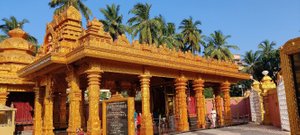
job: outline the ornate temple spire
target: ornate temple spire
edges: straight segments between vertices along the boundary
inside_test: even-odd
[[[25,33],[22,29],[18,28],[16,28],[14,29],[9,31],[8,34],[10,37],[15,38],[21,38],[25,39],[27,36],[26,31]]]
[[[95,45],[101,43],[107,43],[111,44],[112,43],[112,39],[109,33],[105,32],[103,28],[103,24],[97,19],[95,17],[93,20],[88,22],[87,26],[87,30],[85,31],[85,35],[84,35],[80,38],[82,46],[83,45]]]

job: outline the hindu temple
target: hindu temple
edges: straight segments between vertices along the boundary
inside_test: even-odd
[[[206,107],[203,91],[205,87],[214,87],[215,108],[219,117],[218,124],[222,126],[231,125],[232,115],[230,107],[230,85],[242,80],[249,79],[250,75],[239,72],[237,65],[232,62],[210,59],[187,52],[183,52],[168,48],[164,45],[146,44],[141,44],[137,41],[129,42],[125,35],[119,36],[117,40],[113,41],[110,35],[103,30],[103,24],[96,19],[89,21],[85,29],[82,25],[81,13],[71,6],[62,12],[53,16],[53,20],[47,24],[43,43],[35,54],[36,48],[25,40],[26,33],[20,29],[15,29],[9,32],[10,38],[0,43],[0,103],[22,109],[30,115],[23,120],[16,118],[16,122],[23,122],[23,124],[33,124],[33,135],[54,135],[54,130],[63,129],[70,135],[75,135],[77,129],[81,128],[90,135],[100,135],[102,131],[102,111],[100,90],[107,90],[113,94],[120,93],[126,96],[135,98],[135,110],[142,113],[141,134],[148,135],[153,135],[153,118],[156,113],[164,114],[166,117],[175,116],[175,130],[179,132],[191,130],[190,117],[195,118],[197,128],[205,128]],[[195,100],[194,113],[188,112],[187,96],[193,96]],[[18,118],[18,109],[16,114]]]

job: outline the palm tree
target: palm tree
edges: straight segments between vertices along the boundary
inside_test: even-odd
[[[139,3],[137,4],[128,12],[134,14],[134,17],[130,18],[128,21],[128,23],[130,27],[132,36],[135,37],[139,34],[139,42],[142,43],[152,44],[156,42],[157,44],[157,39],[161,26],[161,24],[158,19],[152,18],[150,18],[150,13],[151,5],[147,3],[145,4]]]
[[[107,5],[106,8],[106,9],[101,8],[100,11],[105,16],[105,20],[100,20],[104,25],[104,29],[105,31],[110,33],[110,34],[114,41],[115,40],[117,39],[119,35],[121,35],[125,33],[125,27],[122,23],[123,16],[121,15],[119,15],[120,6],[118,5],[112,4],[111,6]]]
[[[1,20],[5,23],[1,25],[0,24],[0,29],[4,34],[5,35],[0,35],[0,42],[5,39],[9,37],[8,34],[9,31],[14,29],[16,28],[20,28],[22,29],[25,23],[29,23],[30,22],[26,19],[22,19],[24,20],[19,21],[13,16],[9,17],[11,18],[4,18]],[[28,34],[27,35],[27,36],[26,40],[34,44],[35,45],[37,45],[37,39],[34,37]]]
[[[201,31],[198,27],[198,25],[201,25],[201,22],[197,20],[194,22],[192,17],[190,17],[187,19],[182,20],[181,25],[180,23],[179,29],[181,29],[182,37],[183,35],[184,46],[183,51],[187,51],[189,50],[193,52],[193,53],[200,52],[201,32]]]
[[[54,12],[56,14],[60,13],[62,11],[66,8],[70,6],[73,6],[74,7],[82,13],[87,21],[89,20],[89,18],[92,14],[91,10],[85,5],[84,4],[82,1],[83,0],[50,0],[52,1],[47,4],[52,8],[56,8]]]
[[[272,78],[275,79],[276,77],[276,72],[278,72],[279,68],[280,61],[279,56],[279,50],[274,48],[276,45],[276,43],[272,41],[271,43],[269,40],[263,40],[258,46],[259,49],[258,52],[260,54],[257,72],[258,75],[256,76],[262,77],[261,72],[264,70],[268,70]]]
[[[274,49],[275,45],[276,47],[276,43],[272,41],[271,43],[269,40],[265,40],[261,42],[258,46],[259,50],[258,51],[261,55],[263,57],[271,57],[275,50]]]
[[[233,59],[233,55],[230,50],[231,48],[236,50],[240,49],[235,45],[229,45],[226,40],[232,36],[228,35],[222,35],[224,34],[220,31],[215,31],[214,33],[210,34],[210,37],[207,37],[206,40],[208,42],[207,44],[207,48],[205,48],[205,56],[210,57],[221,60],[231,60]]]
[[[160,26],[162,26],[158,29],[160,30],[159,32],[157,44],[162,45],[162,44],[166,44],[168,48],[172,49],[173,48],[179,49],[180,43],[176,38],[176,28],[175,24],[170,22],[166,23],[164,19],[160,14],[159,16],[154,19],[156,19],[160,22]]]
[[[252,74],[255,72],[255,69],[259,61],[259,52],[257,51],[253,52],[251,49],[250,51],[246,51],[246,52],[243,58],[243,61],[247,66],[241,70],[244,70],[242,71]]]

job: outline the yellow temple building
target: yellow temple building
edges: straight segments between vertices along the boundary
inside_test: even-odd
[[[114,94],[117,92],[126,91],[130,97],[134,97],[139,90],[141,93],[141,101],[136,103],[136,109],[142,113],[141,134],[146,135],[152,135],[153,131],[152,114],[155,107],[158,103],[154,100],[159,100],[156,96],[154,88],[162,86],[169,86],[167,92],[169,95],[172,103],[164,110],[168,114],[175,114],[176,130],[180,132],[189,130],[187,106],[187,88],[191,86],[196,99],[196,106],[197,128],[204,128],[206,124],[205,119],[206,110],[203,91],[205,86],[214,86],[215,102],[216,109],[219,117],[219,125],[223,126],[231,124],[230,98],[230,85],[242,80],[249,79],[249,75],[244,73],[240,73],[237,65],[232,62],[220,61],[212,59],[208,59],[195,55],[190,52],[183,52],[170,49],[163,45],[158,46],[156,45],[141,44],[134,40],[131,44],[124,35],[118,37],[118,40],[113,41],[110,35],[103,30],[103,25],[96,18],[88,22],[86,30],[82,25],[80,12],[71,6],[58,15],[54,15],[52,22],[48,23],[44,40],[35,57],[34,55],[34,47],[23,38],[27,34],[20,29],[16,29],[9,32],[10,38],[0,43],[0,104],[7,104],[9,95],[14,92],[34,92],[34,115],[34,135],[54,135],[54,129],[65,129],[69,135],[76,135],[76,129],[83,128],[90,135],[100,135],[102,131],[102,123],[100,115],[101,109],[99,98],[100,94],[100,89],[108,89]],[[85,94],[88,90],[88,99],[85,100]]]

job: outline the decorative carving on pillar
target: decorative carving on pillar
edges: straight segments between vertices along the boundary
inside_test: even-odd
[[[204,88],[204,79],[203,81],[200,77],[199,79],[194,80],[193,85],[193,87],[196,93],[195,95],[196,99],[197,115],[197,127],[200,128],[205,128],[206,123],[205,119],[205,115],[206,105],[204,98],[205,100],[205,98],[203,94]]]
[[[232,118],[231,114],[231,110],[230,105],[231,105],[230,100],[230,83],[227,81],[221,84],[221,91],[223,92],[224,98],[224,119],[225,125],[230,125],[231,123]]]
[[[177,120],[177,130],[180,131],[188,131],[189,129],[188,116],[187,111],[187,107],[186,96],[187,98],[186,92],[187,86],[186,88],[187,83],[187,79],[183,76],[175,79],[175,84],[176,96],[178,103],[175,103],[178,105],[177,110],[177,117],[178,115],[176,122]]]
[[[148,74],[144,74],[139,76],[140,80],[141,89],[142,95],[142,117],[141,130],[141,134],[146,135],[153,135],[153,128],[152,117],[150,111],[150,80],[151,76]]]
[[[6,103],[8,93],[7,90],[7,86],[5,85],[0,85],[0,104],[5,105]]]
[[[37,83],[35,87],[33,88],[35,93],[34,106],[34,126],[33,135],[42,135],[42,98],[40,96],[40,91],[38,83]]]
[[[214,91],[215,93],[215,97],[216,95],[215,100],[215,105],[217,112],[218,122],[219,126],[223,126],[224,124],[223,114],[222,109],[223,111],[222,106],[223,106],[222,103],[221,93],[219,89]]]
[[[76,135],[76,129],[81,128],[81,122],[80,107],[81,95],[81,91],[79,87],[79,77],[76,75],[73,67],[70,67],[69,71],[67,72],[66,81],[68,82],[68,86],[70,90],[69,95],[69,121],[68,130],[67,128],[68,135]]]
[[[100,75],[102,72],[99,65],[96,63],[90,63],[90,68],[86,71],[88,80],[88,88],[89,94],[88,98],[89,104],[89,112],[88,125],[87,130],[88,128],[88,135],[100,135],[101,133],[101,123],[99,117],[99,105],[100,89],[100,85],[101,75]]]
[[[45,93],[44,102],[44,110],[43,127],[43,134],[48,135],[54,135],[53,128],[54,130],[53,123],[53,99],[52,95],[53,89],[52,91],[53,85],[52,76],[48,75],[47,77],[47,81]]]

